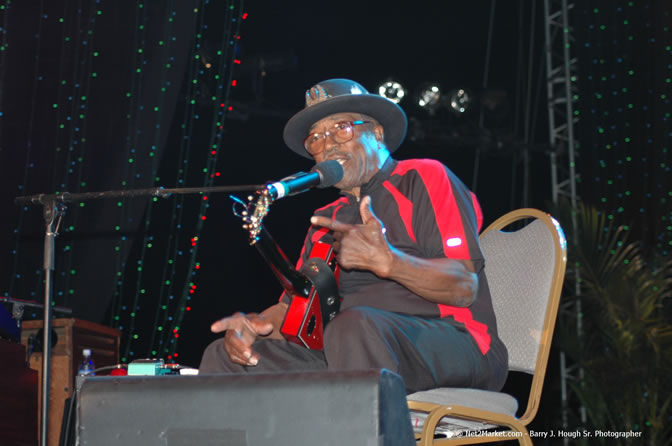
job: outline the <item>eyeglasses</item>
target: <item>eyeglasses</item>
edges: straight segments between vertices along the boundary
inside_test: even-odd
[[[355,121],[347,121],[337,122],[330,130],[323,132],[317,132],[309,134],[304,141],[304,147],[309,154],[313,156],[317,155],[325,150],[327,136],[331,135],[334,142],[338,144],[346,143],[352,139],[354,131],[352,126],[361,125],[372,121],[368,121],[359,120]]]

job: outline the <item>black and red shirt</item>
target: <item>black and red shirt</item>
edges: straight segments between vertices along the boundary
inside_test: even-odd
[[[482,353],[486,354],[495,344],[503,346],[497,337],[495,317],[483,268],[484,260],[480,248],[478,236],[482,222],[482,213],[476,197],[446,166],[435,160],[421,159],[398,161],[390,158],[369,182],[361,187],[360,196],[370,195],[373,213],[384,223],[388,243],[407,254],[422,258],[439,258],[468,259],[473,262],[479,279],[478,295],[472,305],[466,308],[434,303],[420,297],[395,281],[380,278],[367,270],[340,270],[339,291],[343,299],[341,309],[356,306],[367,306],[410,315],[447,318],[468,331],[477,343]],[[362,224],[357,197],[346,195],[318,210],[314,214],[336,219],[345,223]],[[332,243],[331,231],[323,227],[311,226],[305,240],[297,268],[303,263],[317,240]]]

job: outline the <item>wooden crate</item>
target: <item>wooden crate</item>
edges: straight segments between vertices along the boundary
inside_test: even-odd
[[[52,327],[57,338],[56,343],[51,351],[50,392],[48,431],[48,445],[58,445],[59,441],[65,401],[72,395],[78,365],[82,358],[82,350],[87,348],[91,350],[94,363],[96,367],[112,366],[119,363],[119,354],[120,334],[119,330],[88,321],[66,318],[53,320]],[[31,354],[29,367],[38,372],[39,389],[38,394],[38,432],[41,425],[42,352]],[[42,336],[37,332],[43,327],[43,321],[24,321],[22,328],[21,341],[27,348],[31,337]]]

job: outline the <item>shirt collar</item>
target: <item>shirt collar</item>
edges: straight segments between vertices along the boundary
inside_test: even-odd
[[[398,162],[391,157],[388,158],[380,169],[368,182],[361,186],[360,192],[360,196],[364,196],[369,194],[374,191],[381,186],[384,181],[387,180],[396,167],[397,163]]]
[[[366,183],[360,187],[360,197],[364,197],[365,195],[369,195],[374,192],[380,187],[381,187],[384,181],[387,180],[397,166],[398,161],[389,156],[377,173]],[[349,202],[357,201],[355,196],[341,192],[348,197]]]

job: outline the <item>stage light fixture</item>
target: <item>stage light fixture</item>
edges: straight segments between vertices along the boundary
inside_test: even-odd
[[[472,102],[472,95],[468,90],[460,88],[451,91],[450,96],[450,106],[453,111],[459,115],[463,114],[467,111],[470,106]]]
[[[379,86],[378,91],[379,95],[385,97],[398,104],[403,98],[406,94],[406,89],[399,83],[395,81],[387,81]]]
[[[438,107],[440,102],[441,94],[441,90],[439,85],[435,84],[427,84],[422,87],[418,95],[417,103],[420,107],[425,109],[431,111]]]

